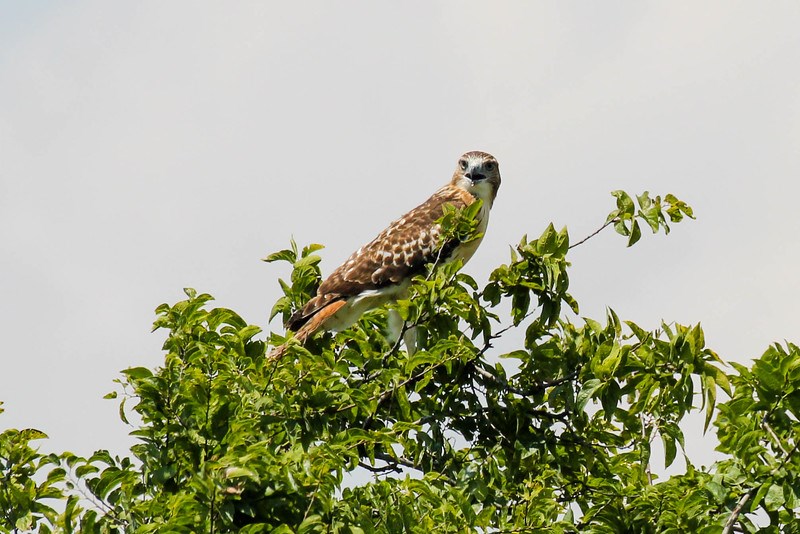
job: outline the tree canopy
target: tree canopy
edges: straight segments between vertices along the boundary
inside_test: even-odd
[[[608,310],[604,318],[579,318],[579,303],[569,294],[569,251],[586,240],[571,244],[569,233],[549,225],[537,239],[522,238],[507,263],[497,266],[483,285],[453,264],[433,266],[414,281],[409,298],[391,305],[418,334],[418,350],[409,355],[400,342],[385,337],[387,309],[373,310],[347,331],[320,334],[303,346],[291,341],[283,359],[267,361],[266,347],[288,341],[280,331],[266,335],[230,309],[211,307],[212,296],[186,288],[186,300],[157,307],[154,328],[166,332],[163,363],[155,369],[135,367],[122,371],[117,390],[106,397],[119,399],[121,421],[137,413],[130,456],[114,456],[102,449],[86,459],[70,453],[42,453],[37,447],[46,436],[38,430],[5,430],[0,437],[0,532],[243,532],[306,533],[485,532],[508,533],[800,532],[800,455],[797,451],[800,410],[800,348],[790,343],[772,345],[749,366],[724,361],[706,344],[701,326],[665,322],[651,330]],[[689,206],[673,196],[630,195],[616,191],[616,207],[598,231],[611,226],[634,246],[645,226],[658,233],[694,214]],[[291,278],[279,281],[284,295],[272,306],[272,316],[287,317],[310,298],[321,279],[319,245],[293,246],[268,256],[265,261],[290,263]],[[686,446],[684,417],[692,410],[703,410],[707,432],[716,433],[724,459],[704,469],[692,464]],[[471,237],[475,215],[468,210],[444,215],[445,236]],[[662,480],[651,468],[652,444],[659,439],[667,467],[683,455],[685,470]],[[498,351],[510,339],[517,348]]]

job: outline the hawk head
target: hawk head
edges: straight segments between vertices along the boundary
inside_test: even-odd
[[[459,158],[451,183],[453,185],[463,189],[482,201],[490,208],[497,193],[501,180],[498,162],[492,155],[479,151],[472,151],[464,154]]]

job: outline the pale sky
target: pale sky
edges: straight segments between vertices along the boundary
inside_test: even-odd
[[[800,214],[796,208],[800,171],[800,3],[794,2],[326,2],[0,2],[0,362],[0,400],[5,402],[0,428],[35,427],[51,435],[44,449],[88,454],[101,447],[122,455],[132,441],[117,414],[118,402],[102,400],[124,367],[159,365],[164,333],[149,333],[157,304],[181,300],[186,285],[215,295],[217,305],[233,308],[249,322],[263,326],[287,268],[259,261],[268,253],[287,246],[289,240],[325,243],[323,269],[326,274],[392,220],[422,201],[448,179],[461,152],[477,149],[493,153],[500,162],[503,181],[484,243],[466,270],[482,283],[524,233],[537,237],[549,222],[568,226],[575,241],[597,228],[615,205],[609,191],[673,193],[694,207],[698,219],[675,226],[670,237],[645,235],[638,246],[627,250],[621,237],[608,233],[573,251],[572,293],[582,305],[582,315],[603,319],[606,307],[650,330],[663,320],[704,324],[708,345],[728,359],[746,362],[775,341],[798,340]],[[697,433],[689,436],[690,457],[707,464],[712,443]]]

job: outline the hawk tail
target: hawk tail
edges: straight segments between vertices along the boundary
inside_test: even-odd
[[[303,346],[308,338],[324,326],[324,323],[342,307],[346,304],[346,300],[340,300],[331,303],[320,310],[309,318],[297,331],[293,338],[298,341]],[[288,341],[279,346],[272,349],[267,356],[268,361],[275,361],[281,359],[288,348]]]

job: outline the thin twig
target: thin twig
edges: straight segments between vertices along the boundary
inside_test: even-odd
[[[317,485],[311,497],[310,501],[306,510],[303,517],[304,522],[307,518],[313,506],[316,499],[317,493],[319,492],[321,485],[322,481],[320,480]]]
[[[418,324],[418,322],[411,324],[404,320],[403,324],[397,339],[389,351],[383,356],[382,360],[385,361],[391,355],[396,353],[399,349],[400,345],[404,338],[406,332],[412,328],[415,328]]]
[[[82,480],[78,478],[73,469],[70,466],[67,472],[67,476],[73,484],[74,488],[90,503],[95,506],[97,510],[101,511],[110,516],[121,525],[129,523],[119,516],[113,506],[107,503],[99,497],[94,494],[88,487],[85,482],[81,485]]]
[[[649,445],[652,441],[652,435],[648,435],[647,431],[648,427],[652,427],[652,415],[649,419],[644,413],[640,413],[641,432],[641,436],[643,440],[647,439],[648,445],[648,451],[649,449]],[[648,459],[645,465],[645,472],[648,481],[648,485],[653,486],[653,480],[650,462],[648,454]],[[641,453],[640,456],[641,459]]]
[[[589,235],[581,240],[569,246],[568,249],[571,249],[580,245],[584,243],[598,234],[608,226],[613,223],[617,223],[619,219],[615,218],[608,221],[599,228]]]
[[[779,449],[783,452],[784,455],[789,456],[790,453],[784,448],[783,444],[777,435],[769,424],[764,420],[761,425],[764,429],[769,435],[775,443]]]

